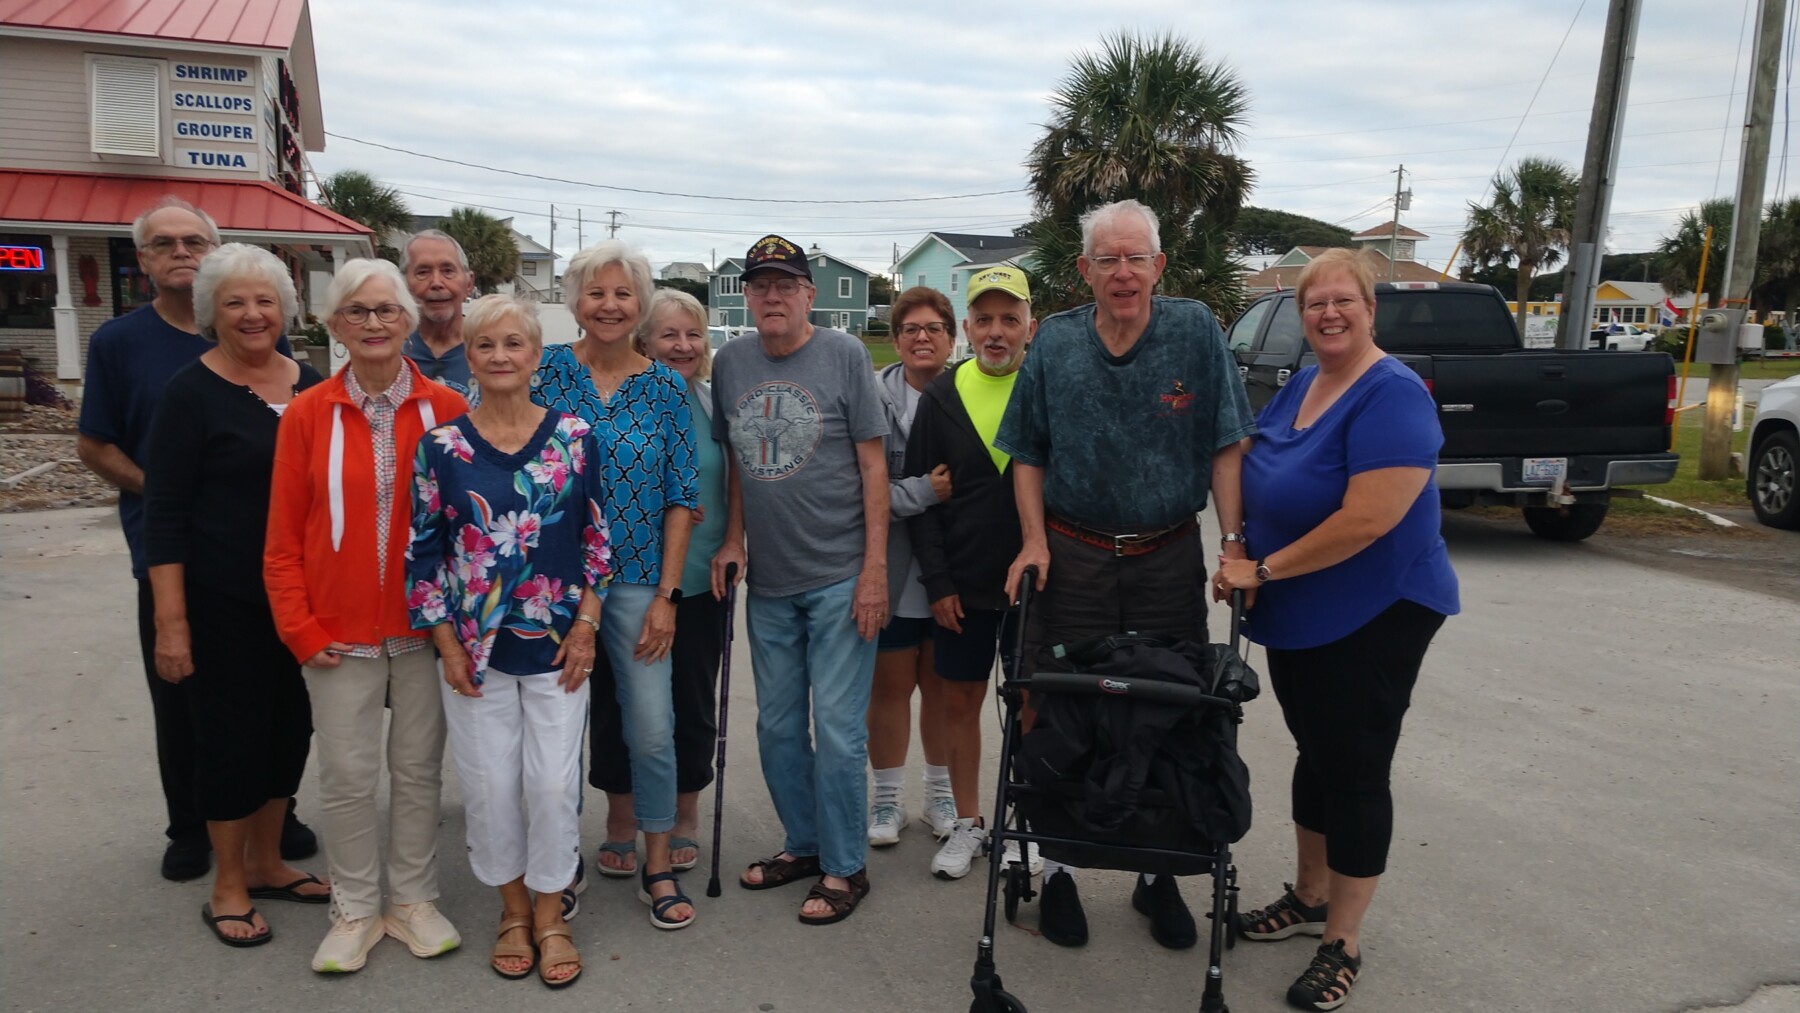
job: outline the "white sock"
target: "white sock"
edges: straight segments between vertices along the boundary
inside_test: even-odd
[[[905,773],[905,767],[873,769],[873,779],[878,794],[889,794],[898,795],[904,787]]]
[[[1073,868],[1045,857],[1043,864],[1042,878],[1045,883],[1058,873],[1070,873],[1072,877]]]
[[[927,790],[927,794],[948,794],[950,783],[948,767],[943,765],[937,765],[926,763],[924,769],[923,784]]]

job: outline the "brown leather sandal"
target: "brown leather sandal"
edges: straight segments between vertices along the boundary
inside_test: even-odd
[[[509,932],[520,929],[532,930],[532,920],[528,915],[504,917],[500,922],[497,931],[496,942],[490,956],[490,965],[500,977],[510,980],[520,980],[531,974],[536,961],[537,951],[532,944],[508,943],[501,941]],[[505,958],[522,959],[526,961],[525,968],[516,972],[509,972],[502,969],[498,962]]]
[[[790,860],[782,858],[778,855],[751,863],[745,870],[761,868],[763,880],[754,884],[740,877],[740,887],[749,890],[761,890],[770,889],[819,875],[820,871],[817,856],[800,856]]]
[[[836,889],[825,886],[822,879],[813,885],[807,896],[807,900],[822,899],[831,909],[831,914],[824,916],[809,916],[802,910],[798,919],[805,925],[829,925],[847,919],[871,890],[866,868],[848,877],[849,889]]]
[[[582,961],[572,942],[572,934],[565,923],[559,921],[551,925],[534,927],[534,938],[538,949],[537,972],[542,982],[551,989],[562,989],[572,984],[582,975]],[[548,976],[549,969],[564,967],[570,964],[575,964],[575,971],[566,978],[553,979]],[[546,940],[561,939],[561,944],[567,951],[566,955],[557,956],[545,951]]]

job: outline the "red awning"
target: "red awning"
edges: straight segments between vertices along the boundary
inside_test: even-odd
[[[265,181],[219,181],[189,178],[108,175],[74,172],[0,169],[0,222],[10,225],[129,226],[141,212],[166,195],[174,195],[208,212],[224,233],[276,234],[289,240],[315,236],[320,243],[330,238],[357,238],[372,243],[370,229]]]
[[[286,51],[291,45],[304,0],[0,0],[0,23],[22,27],[232,45]]]

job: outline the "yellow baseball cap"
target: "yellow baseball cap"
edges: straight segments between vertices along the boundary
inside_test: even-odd
[[[998,266],[983,269],[973,275],[969,280],[966,293],[966,300],[970,305],[981,295],[994,290],[1002,291],[1018,299],[1029,302],[1031,298],[1027,278],[1024,272],[1016,268],[1005,266]]]

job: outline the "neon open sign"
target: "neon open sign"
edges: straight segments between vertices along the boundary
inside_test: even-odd
[[[43,252],[41,247],[0,245],[0,271],[40,271],[45,270]]]

